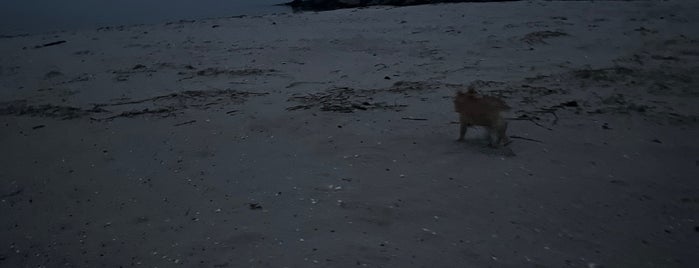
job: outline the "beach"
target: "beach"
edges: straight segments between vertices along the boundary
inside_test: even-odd
[[[0,223],[0,267],[587,267],[695,267],[699,261],[699,180],[699,146],[693,137],[699,137],[699,21],[694,14],[699,2],[674,0],[666,1],[535,1],[445,4],[371,8],[189,20],[0,38]],[[451,101],[457,91],[465,91],[470,84],[482,94],[501,97],[512,109],[506,114],[512,143],[499,149],[487,146],[484,128],[469,129],[465,142],[458,142],[458,118]]]

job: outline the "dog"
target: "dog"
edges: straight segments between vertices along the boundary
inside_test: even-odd
[[[508,123],[503,117],[501,113],[512,109],[501,99],[496,97],[479,95],[473,86],[470,86],[465,94],[459,90],[454,97],[454,110],[459,114],[460,128],[460,133],[457,141],[463,141],[468,127],[473,126],[482,126],[488,128],[489,144],[492,147],[498,147],[501,145],[507,145],[510,141],[506,134]]]

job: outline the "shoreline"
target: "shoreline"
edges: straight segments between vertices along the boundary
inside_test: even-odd
[[[8,35],[0,34],[0,39],[7,39],[36,36],[45,35],[73,34],[77,34],[83,32],[116,30],[122,29],[121,30],[139,27],[166,26],[176,24],[200,22],[204,22],[212,20],[226,20],[233,19],[256,18],[260,18],[268,16],[278,16],[292,14],[294,12],[283,12],[281,13],[273,13],[258,15],[239,15],[219,17],[211,17],[196,19],[183,19],[173,20],[155,23],[142,23],[128,24],[109,26],[97,26],[93,28],[61,30],[37,33],[30,33],[12,34]]]
[[[195,3],[180,1],[165,3],[153,2],[143,3],[133,0],[116,3],[107,1],[95,2],[84,0],[79,0],[68,5],[57,5],[51,2],[41,4],[47,0],[32,0],[33,6],[29,3],[15,3],[0,13],[3,17],[0,23],[4,24],[0,29],[0,36],[9,36],[43,34],[84,30],[88,30],[96,28],[156,24],[182,20],[217,18],[240,16],[255,16],[269,14],[292,12],[291,8],[280,6],[276,0],[253,1],[239,0],[226,1],[208,0]]]

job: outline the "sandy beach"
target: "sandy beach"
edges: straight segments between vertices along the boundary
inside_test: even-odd
[[[699,264],[699,121],[699,1],[532,1],[384,7],[181,21],[152,25],[105,27],[92,30],[0,38],[0,267],[599,267],[694,267]],[[501,97],[512,108],[507,114],[511,144],[502,148],[488,148],[484,129],[469,130],[465,142],[458,142],[458,117],[452,105],[452,96],[472,84],[482,94]]]

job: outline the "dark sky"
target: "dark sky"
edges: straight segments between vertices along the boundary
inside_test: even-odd
[[[274,4],[286,2],[285,0],[67,0],[63,1],[49,0],[0,0],[0,35],[10,35],[26,33],[38,33],[62,30],[90,29],[95,27],[149,23],[156,23],[184,19],[233,16],[238,15],[256,15],[289,11],[284,7],[273,6]]]

